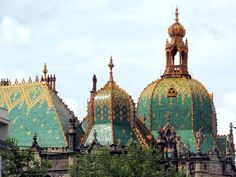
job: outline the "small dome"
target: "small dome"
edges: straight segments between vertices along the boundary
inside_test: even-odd
[[[110,78],[108,82],[99,90],[95,93],[93,102],[92,109],[94,115],[94,119],[93,126],[87,139],[85,144],[90,144],[93,138],[93,133],[96,132],[99,143],[103,145],[110,144],[119,144],[126,145],[130,139],[132,134],[134,134],[131,127],[131,123],[134,118],[133,112],[135,108],[135,105],[130,95],[126,91],[119,87],[113,79],[112,69],[114,66],[112,62],[112,57],[109,64],[110,72]]]
[[[184,37],[186,32],[185,31],[185,27],[184,29],[183,25],[178,22],[175,22],[175,23],[171,25],[168,29],[168,33],[172,39],[172,37],[179,37],[183,38]]]
[[[94,98],[95,118],[95,123],[97,121],[101,122],[101,120],[105,119],[109,120],[113,119],[113,121],[117,121],[120,123],[122,123],[118,121],[129,121],[132,117],[130,108],[133,107],[133,101],[131,97],[126,92],[117,85],[115,81],[108,81],[106,85],[98,91]]]
[[[178,15],[178,8],[176,8],[176,14],[175,12],[176,17],[175,21],[177,21],[171,25],[168,29],[168,32],[171,38],[175,37],[179,37],[183,38],[185,35],[185,29],[182,24],[179,23],[178,20],[179,22]]]

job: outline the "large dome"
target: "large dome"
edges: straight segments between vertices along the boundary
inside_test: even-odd
[[[178,13],[178,9],[176,9],[176,16],[175,23],[169,28],[169,32],[171,39],[170,43],[167,39],[166,46],[166,67],[161,79],[155,81],[149,84],[143,91],[140,96],[138,103],[138,118],[145,122],[147,128],[151,131],[155,138],[158,138],[158,129],[163,129],[160,127],[165,127],[170,124],[175,130],[177,135],[185,145],[189,145],[190,150],[194,152],[201,149],[204,153],[210,151],[215,143],[215,138],[217,129],[216,124],[216,119],[213,104],[211,97],[206,89],[199,81],[192,79],[188,71],[188,44],[187,39],[184,43],[183,38],[185,35],[185,29],[179,22]],[[203,132],[204,138],[200,137]],[[176,60],[180,60],[177,64]]]
[[[143,120],[148,128],[157,139],[158,135],[157,130],[160,126],[164,127],[167,123],[167,114],[169,114],[169,121],[183,141],[188,143],[193,151],[197,150],[196,149],[195,142],[196,142],[195,137],[197,131],[201,128],[203,133],[205,136],[202,146],[203,151],[207,151],[211,149],[213,144],[212,129],[212,106],[210,96],[208,92],[204,86],[198,81],[193,79],[183,77],[181,78],[164,78],[155,81],[148,85],[143,91],[140,96],[138,103],[138,114],[139,118]]]

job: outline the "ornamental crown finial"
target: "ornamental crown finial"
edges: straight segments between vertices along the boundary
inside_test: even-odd
[[[44,76],[44,80],[46,80],[46,76],[48,71],[47,68],[46,63],[44,63],[44,67],[43,72]]]
[[[112,56],[110,58],[110,64],[109,62],[108,66],[110,69],[110,76],[109,81],[113,81],[113,71],[112,70],[114,66]]]

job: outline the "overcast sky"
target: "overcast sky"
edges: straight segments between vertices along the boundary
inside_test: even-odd
[[[228,133],[230,120],[236,125],[236,59],[235,55],[236,49],[236,0],[171,0],[167,1],[153,0],[127,0],[123,1],[107,0],[42,0],[38,1],[28,0],[0,0],[0,76],[20,79],[42,74],[43,63],[47,62],[49,72],[57,75],[57,89],[59,94],[81,120],[86,114],[86,106],[92,86],[92,75],[96,73],[98,80],[98,88],[102,87],[108,79],[108,62],[111,54],[113,57],[115,66],[114,71],[114,80],[131,95],[136,102],[142,90],[152,81],[158,79],[163,72],[165,65],[165,41],[168,36],[167,29],[174,21],[175,6],[179,6],[180,22],[186,27],[186,36],[189,42],[189,66],[192,76],[203,83],[210,92],[214,92],[214,98],[217,112],[219,133],[224,134]]]

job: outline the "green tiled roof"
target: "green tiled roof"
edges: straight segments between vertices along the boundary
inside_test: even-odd
[[[14,138],[18,141],[19,146],[30,146],[32,143],[32,138],[35,132],[37,134],[38,140],[39,145],[43,147],[67,147],[68,144],[67,139],[67,134],[68,130],[69,120],[73,115],[57,95],[57,94],[49,89],[45,82],[37,82],[33,83],[21,84],[5,86],[0,87],[0,105],[5,108],[9,111],[10,129],[10,136]]]
[[[88,126],[87,121],[87,117],[85,117],[84,119],[83,117],[82,124],[81,126],[84,131],[86,130]]]
[[[132,110],[134,105],[132,100],[130,96],[113,81],[108,81],[106,85],[101,89],[97,92],[94,98],[94,124],[89,134],[85,144],[92,142],[94,132],[96,129],[98,141],[102,144],[116,144],[120,143],[126,145],[130,138],[131,138],[131,134],[132,130],[131,129],[130,122],[132,118]],[[87,123],[84,123],[85,128]]]
[[[189,143],[191,150],[196,151],[195,135],[197,131],[201,128],[203,133],[205,136],[201,149],[205,152],[208,152],[213,146],[215,142],[212,136],[212,114],[211,101],[208,92],[202,84],[196,80],[192,79],[188,79],[183,77],[184,78],[164,78],[153,82],[147,86],[141,94],[138,104],[138,116],[143,119],[145,116],[145,124],[157,139],[157,130],[160,126],[164,127],[167,123],[167,114],[169,114],[171,124],[176,130],[184,143]],[[177,96],[168,96],[169,89],[172,88],[176,91]]]

